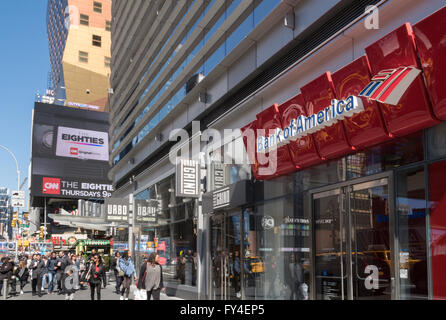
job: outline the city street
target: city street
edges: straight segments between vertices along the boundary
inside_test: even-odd
[[[20,291],[18,291],[18,294],[14,296],[8,295],[8,301],[33,300],[42,300],[47,301],[56,300],[65,301],[65,295],[54,294],[49,295],[46,290],[42,297],[32,296],[31,287],[31,281],[24,287],[24,294],[20,296]],[[115,288],[115,284],[114,277],[112,276],[109,283],[106,288],[102,288],[101,293],[101,300],[120,300],[120,296],[114,292]],[[74,300],[81,300],[86,301],[91,300],[90,295],[90,288],[87,286],[85,290],[80,290],[75,293]],[[175,297],[170,297],[163,293],[161,295],[161,300],[183,300]],[[129,300],[134,300],[134,296],[132,291],[129,296]],[[3,301],[3,296],[1,296],[0,301]]]

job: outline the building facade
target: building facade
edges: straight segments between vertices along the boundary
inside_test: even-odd
[[[51,76],[56,104],[77,108],[84,108],[99,111],[108,111],[107,105],[110,73],[111,10],[111,0],[90,1],[74,0],[49,0],[47,11],[47,32],[49,45],[51,68]]]
[[[5,188],[0,188],[0,235],[3,239],[8,239],[12,235],[10,226],[11,220],[12,210],[11,205],[11,201],[9,193],[9,189]]]
[[[442,76],[446,10],[442,1],[389,0],[385,1],[198,1],[115,1],[112,8],[113,22],[112,46],[111,151],[112,167],[110,174],[115,186],[115,197],[125,197],[132,193],[138,198],[159,200],[158,224],[143,227],[150,238],[163,243],[162,249],[157,249],[166,260],[168,292],[182,296],[211,299],[444,299],[446,284],[441,270],[444,265],[443,222],[445,186],[443,177],[445,164],[444,83]],[[203,199],[176,197],[175,157],[192,145],[191,157],[201,161]],[[184,129],[184,136],[177,132],[170,138],[175,129]]]

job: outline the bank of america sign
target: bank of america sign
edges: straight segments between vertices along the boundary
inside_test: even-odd
[[[366,86],[359,96],[365,97],[379,102],[391,105],[398,105],[401,98],[415,79],[416,79],[421,72],[419,69],[412,67],[398,67],[400,68],[383,70],[373,77],[371,82]]]

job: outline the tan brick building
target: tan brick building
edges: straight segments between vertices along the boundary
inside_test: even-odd
[[[111,55],[110,51],[111,39],[111,0],[49,0],[47,12],[47,29],[50,53],[52,81],[55,93],[56,104],[79,108],[83,108],[100,111],[108,111],[107,102],[110,73],[110,61]]]

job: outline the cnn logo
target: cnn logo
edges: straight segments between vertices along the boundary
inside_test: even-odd
[[[60,179],[54,178],[43,178],[43,191],[42,189],[43,194],[60,194]]]

